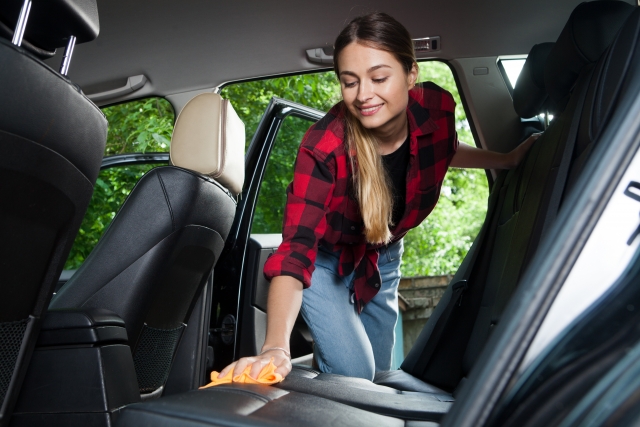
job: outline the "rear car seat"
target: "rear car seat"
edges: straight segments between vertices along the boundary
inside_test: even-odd
[[[329,406],[324,399],[316,400],[319,396],[368,410],[354,413],[371,415],[368,411],[387,414],[388,406],[384,401],[394,404],[397,416],[406,419],[438,420],[440,416],[428,410],[430,403],[422,402],[422,414],[411,411],[411,405],[402,402],[403,397],[415,394],[402,394],[386,393],[377,385],[365,380],[321,374],[313,379],[305,378],[316,374],[310,371],[296,370],[280,386],[289,389],[289,394],[279,395],[271,388],[263,386],[250,387],[235,385],[192,392],[153,402],[131,405],[124,410],[118,426],[122,427],[152,423],[163,426],[192,425],[204,426],[217,425],[325,425],[350,413],[343,405]],[[544,198],[553,187],[553,168],[560,162],[570,125],[573,121],[579,92],[588,89],[584,108],[578,109],[580,122],[596,133],[586,141],[579,141],[575,148],[598,143],[597,137],[615,110],[616,97],[630,81],[638,85],[637,71],[628,65],[628,59],[640,44],[640,13],[637,9],[625,26],[624,41],[620,37],[613,43],[614,49],[603,55],[606,45],[595,58],[578,50],[582,64],[564,73],[574,73],[573,81],[577,81],[572,96],[554,89],[553,98],[561,112],[521,166],[516,170],[508,172],[503,184],[495,187],[493,191],[500,195],[501,201],[495,208],[495,218],[504,219],[503,225],[514,219],[532,202],[526,200],[535,196],[538,203],[533,209],[534,213],[545,213]],[[553,72],[546,74],[567,77],[552,58],[572,58],[577,52],[566,52],[565,40],[577,37],[575,48],[580,48],[581,41],[594,42],[587,36],[580,38],[581,24],[588,21],[592,26],[594,20],[605,23],[611,32],[615,21],[618,29],[634,9],[618,8],[618,13],[608,14],[600,8],[615,2],[599,2],[596,6],[582,5],[577,8],[555,47],[557,56],[552,52],[545,68]],[[499,230],[492,252],[486,254],[489,258],[479,257],[480,262],[490,261],[505,266],[511,255],[509,246],[499,247],[505,236]],[[516,283],[511,286],[488,287],[486,291],[492,294],[506,292],[506,301]],[[544,224],[544,215],[525,224],[535,231]],[[385,425],[389,418],[362,418],[373,425]],[[527,260],[529,246],[521,244],[516,256]],[[250,396],[256,401],[252,407],[241,406]],[[481,319],[478,323],[482,337],[487,326]],[[574,164],[571,174],[580,174],[581,166]],[[230,399],[237,407],[215,402]],[[364,395],[367,399],[364,403],[356,399]],[[358,425],[358,419],[352,419],[350,425]],[[235,393],[242,394],[236,400],[231,397]],[[409,421],[404,425],[424,425]],[[420,396],[434,395],[438,393],[421,393]],[[616,88],[609,96],[608,88]],[[489,313],[494,313],[492,306],[488,306]],[[474,348],[472,353],[479,352],[481,348]],[[218,395],[205,396],[209,391]],[[474,325],[475,318],[470,320],[470,326]],[[578,132],[578,139],[586,136]],[[468,353],[465,362],[471,362]],[[539,235],[529,240],[539,240]],[[494,298],[497,303],[507,303]]]
[[[502,173],[494,186],[487,221],[488,231],[484,242],[476,242],[481,251],[474,265],[464,265],[452,280],[452,284],[469,274],[469,288],[444,327],[443,337],[429,359],[424,356],[435,323],[443,307],[439,306],[402,366],[402,370],[378,373],[374,382],[406,391],[433,393],[440,396],[445,392],[454,392],[461,380],[467,376],[493,329],[497,323],[525,268],[537,248],[547,217],[549,202],[575,110],[578,96],[568,97],[575,82],[574,94],[586,89],[596,60],[602,55],[633,8],[627,3],[606,1],[581,4],[574,12],[555,46],[551,49],[543,46],[532,49],[532,61],[540,53],[549,59],[544,67],[528,64],[526,68],[538,71],[530,76],[534,82],[530,85],[519,83],[514,101],[518,113],[528,117],[536,112],[516,102],[523,99],[517,92],[530,89],[531,105],[545,106],[544,96],[540,101],[539,83],[542,70],[553,88],[551,99],[561,113],[535,145],[526,159],[517,169]],[[361,398],[362,392],[345,390],[349,383],[358,388],[354,379],[295,369],[279,387],[309,393],[369,409],[376,400],[374,394],[368,393],[366,399]],[[392,406],[379,402],[377,412],[388,414]],[[586,112],[592,100],[588,100],[582,115],[587,116]],[[467,258],[467,263],[478,248],[473,248]],[[602,32],[593,31],[593,26],[604,28]],[[606,36],[594,40],[595,33]],[[562,85],[555,83],[556,78],[562,81]],[[430,416],[424,406],[425,417]],[[580,174],[574,167],[573,175]],[[585,139],[579,145],[588,144]],[[446,294],[442,302],[448,302]]]
[[[124,320],[134,360],[140,392],[145,394],[154,392],[164,385],[168,377],[176,349],[186,328],[191,311],[223,249],[235,215],[237,194],[241,192],[244,180],[244,125],[229,103],[216,94],[206,93],[195,97],[183,108],[176,122],[170,149],[172,166],[156,168],[147,173],[137,184],[103,236],[80,268],[52,299],[49,310],[98,308],[110,310]],[[204,372],[193,375],[201,378]]]
[[[107,135],[107,122],[101,111],[62,73],[55,71],[40,61],[57,48],[69,45],[70,39],[80,44],[95,39],[100,31],[95,0],[50,0],[33,4],[23,26],[17,25],[23,4],[23,0],[1,0],[0,5],[0,23],[5,30],[0,37],[0,278],[0,407],[0,426],[7,425],[40,329],[41,320],[90,200],[99,170]]]

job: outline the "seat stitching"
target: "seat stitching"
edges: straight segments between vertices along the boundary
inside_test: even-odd
[[[170,201],[163,181],[161,177],[160,173],[156,174],[158,178],[165,198],[171,218],[172,226],[172,232],[176,230],[175,225],[174,217]]]

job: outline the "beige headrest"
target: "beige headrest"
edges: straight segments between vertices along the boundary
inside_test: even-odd
[[[228,100],[224,100],[218,94],[210,93],[204,93],[196,96],[187,103],[179,114],[173,132],[170,149],[170,158],[173,165],[192,170],[212,178],[224,186],[234,195],[238,195],[242,190],[244,179],[244,162],[245,130],[244,125]]]

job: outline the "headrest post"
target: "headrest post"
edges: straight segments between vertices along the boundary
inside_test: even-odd
[[[76,36],[70,36],[69,40],[64,52],[59,72],[62,75],[67,75],[71,59],[76,41]]]
[[[18,20],[13,36],[12,43],[17,46],[21,46],[27,22],[31,7],[32,1],[30,0],[25,0],[21,9]]]

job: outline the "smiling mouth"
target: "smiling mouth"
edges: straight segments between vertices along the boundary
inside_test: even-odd
[[[383,105],[384,104],[380,104],[375,106],[364,108],[359,107],[360,113],[364,116],[368,116],[372,115],[376,113],[380,110]]]

